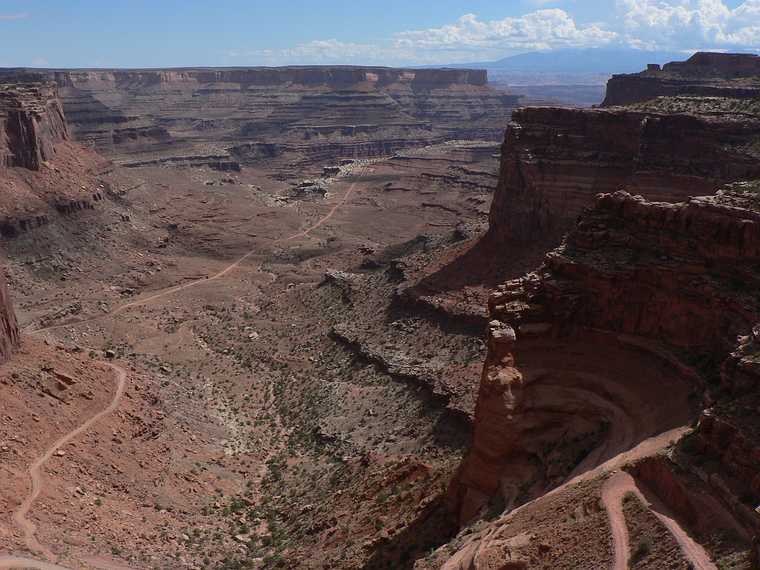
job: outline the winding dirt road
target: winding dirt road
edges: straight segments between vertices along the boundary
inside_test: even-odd
[[[33,324],[27,325],[27,332],[32,335],[93,322],[110,317],[114,317],[132,308],[143,306],[171,294],[222,278],[237,268],[245,261],[259,251],[259,248],[254,248],[214,275],[202,278],[180,285],[170,287],[141,299],[121,305],[112,311],[104,314],[64,324],[29,330]],[[272,243],[282,243],[305,237],[331,219],[336,212],[347,202],[353,193],[358,182],[353,182],[343,196],[327,213],[315,223],[307,228],[287,237],[277,239]],[[361,175],[365,169],[358,169],[357,175]]]
[[[29,558],[13,556],[0,556],[0,569],[24,569],[47,570],[71,570],[71,569],[58,565]]]
[[[49,560],[55,560],[55,554],[36,538],[36,525],[26,517],[44,488],[42,468],[53,456],[57,451],[74,439],[85,432],[101,419],[117,409],[126,388],[127,372],[122,368],[112,363],[104,363],[116,372],[117,380],[114,395],[109,405],[74,430],[66,434],[53,443],[46,451],[31,464],[28,471],[32,486],[30,493],[13,515],[14,521],[23,532],[26,546],[31,551],[40,553]],[[214,275],[196,280],[182,285],[173,286],[139,300],[124,304],[109,313],[70,323],[52,326],[29,331],[31,335],[96,321],[104,318],[116,316],[132,308],[146,305],[155,300],[192,287],[220,279],[234,270],[259,250],[254,248]],[[48,562],[11,555],[0,555],[0,569],[17,568],[34,568],[40,570],[68,570],[67,568]],[[292,241],[308,235],[331,219],[334,215],[351,197],[358,182],[353,182],[341,199],[319,220],[307,228],[287,237],[278,239],[274,243]]]
[[[623,509],[623,498],[628,493],[634,493],[639,499],[665,526],[679,545],[685,557],[695,570],[718,570],[703,547],[691,538],[675,519],[670,511],[655,498],[646,498],[631,475],[624,471],[619,471],[611,476],[605,483],[602,489],[602,501],[607,511],[613,538],[614,551],[613,570],[629,570],[630,546],[629,536]]]
[[[46,462],[50,460],[57,451],[70,442],[87,431],[96,423],[117,409],[125,391],[127,376],[127,371],[117,365],[110,363],[103,363],[112,369],[116,375],[116,386],[112,399],[108,406],[87,420],[75,429],[62,436],[48,447],[30,466],[28,470],[31,486],[30,493],[13,514],[13,520],[23,532],[26,547],[31,551],[40,553],[49,560],[54,560],[55,556],[53,552],[39,541],[36,536],[36,525],[27,518],[33,505],[45,487],[42,469]],[[0,556],[0,568],[24,568],[30,566],[30,560],[13,556]],[[32,567],[43,570],[63,568],[46,562],[34,561]]]

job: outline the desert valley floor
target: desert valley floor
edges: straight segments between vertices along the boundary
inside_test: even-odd
[[[720,569],[757,568],[760,490],[757,381],[760,374],[760,159],[759,62],[720,54],[698,54],[688,61],[612,79],[604,106],[594,109],[519,106],[518,98],[491,90],[477,72],[413,73],[407,70],[282,70],[271,85],[251,71],[110,72],[14,71],[0,83],[0,228],[5,286],[0,291],[0,568],[151,570],[155,569],[321,568],[488,570],[627,568]],[[274,101],[274,116],[264,115],[262,100]],[[206,97],[202,111],[180,107]],[[252,140],[261,131],[277,143]]]

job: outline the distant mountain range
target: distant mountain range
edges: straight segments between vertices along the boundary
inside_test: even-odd
[[[443,67],[487,69],[489,77],[489,83],[498,88],[503,88],[514,94],[520,94],[533,101],[551,101],[569,105],[588,106],[600,103],[604,97],[606,83],[611,75],[621,73],[636,73],[646,69],[647,64],[687,60],[691,53],[656,51],[646,51],[627,48],[570,48],[548,51],[538,51],[519,54],[494,61],[454,64]]]
[[[646,51],[627,48],[596,48],[570,49],[530,52],[508,57],[495,61],[448,65],[445,67],[460,68],[477,68],[502,73],[516,73],[581,74],[600,74],[633,73],[644,70],[648,63],[664,63],[686,59],[692,54],[680,52]]]

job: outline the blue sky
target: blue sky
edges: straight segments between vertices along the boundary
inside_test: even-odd
[[[405,65],[484,61],[533,50],[572,47],[630,46],[639,49],[685,51],[698,49],[757,50],[760,45],[760,0],[279,0],[0,0],[0,66],[99,67],[125,67],[261,65],[352,63]]]

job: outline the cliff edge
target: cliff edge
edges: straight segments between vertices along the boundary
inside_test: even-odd
[[[663,66],[652,65],[646,70],[639,73],[614,75],[608,82],[606,96],[602,106],[606,107],[632,104],[663,96],[683,96],[722,97],[744,99],[757,98],[760,94],[760,56],[752,54],[741,54],[698,52],[685,61],[668,63]]]

